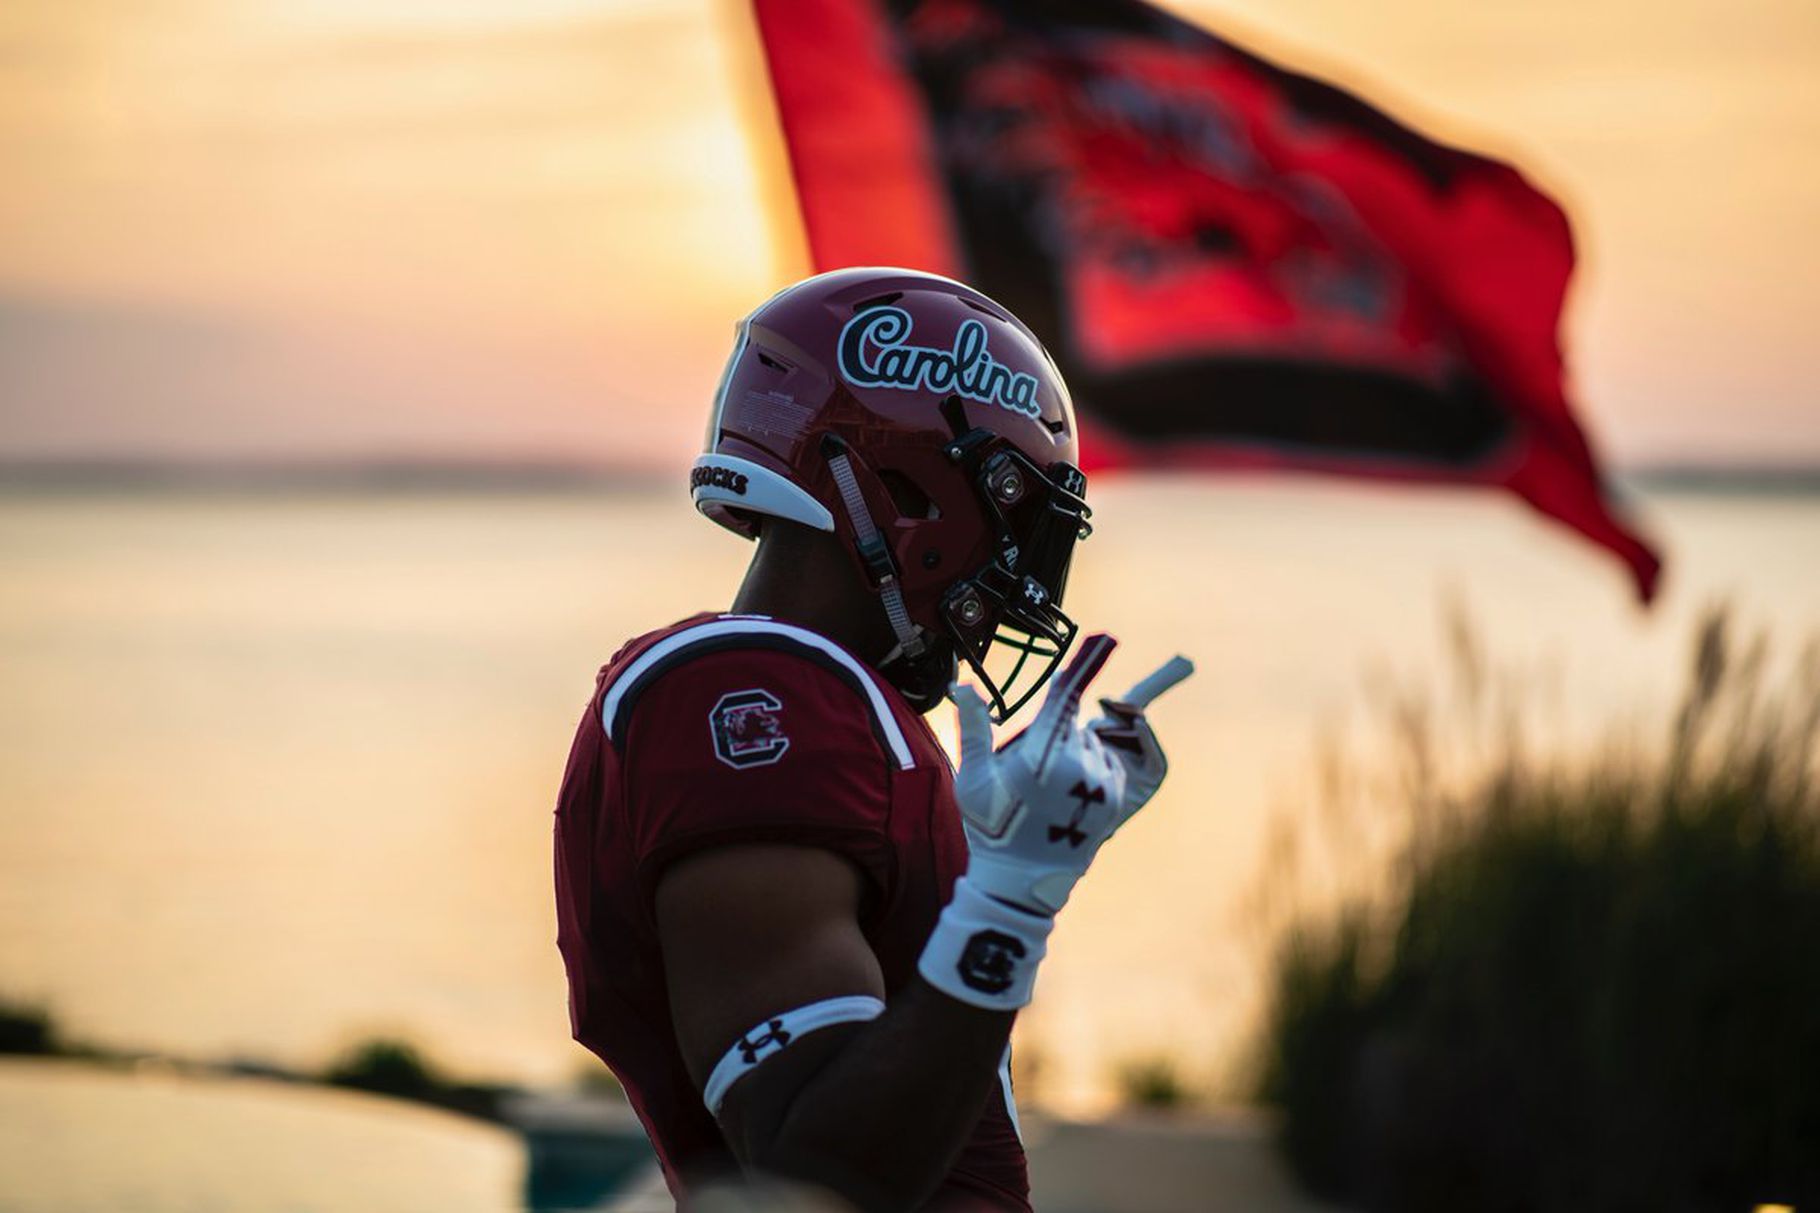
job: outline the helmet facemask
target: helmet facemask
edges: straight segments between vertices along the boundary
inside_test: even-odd
[[[949,586],[940,603],[939,617],[958,657],[967,661],[988,699],[996,722],[1003,723],[1041,690],[1065,657],[1078,629],[1061,607],[1075,542],[1091,533],[1083,473],[1064,461],[1041,467],[1016,446],[983,429],[966,430],[958,400],[943,409],[957,435],[946,454],[962,467],[973,484],[991,540],[993,554],[983,567]],[[1001,659],[988,668],[988,657],[995,646]]]
[[[892,624],[897,643],[876,665],[918,711],[929,711],[947,694],[964,659],[988,699],[994,720],[1003,723],[1041,689],[1063,660],[1078,629],[1060,607],[1075,542],[1090,533],[1082,472],[1063,461],[1044,468],[992,431],[981,428],[960,433],[945,449],[946,460],[959,465],[978,507],[987,559],[970,573],[946,584],[929,614],[907,611],[898,568],[857,484],[853,454],[839,438],[824,435],[822,449],[836,480],[850,482],[844,497],[859,564]],[[896,499],[904,493],[921,494],[912,480],[893,470],[863,469]]]
[[[967,662],[988,699],[995,722],[1003,723],[1041,690],[1062,662],[1079,629],[1060,607],[1075,542],[1090,533],[1090,511],[1081,495],[1085,476],[1066,462],[1040,468],[1019,450],[1007,444],[974,457],[974,477],[993,536],[995,556],[971,576],[956,582],[943,597],[939,614],[959,657]],[[988,669],[988,656],[995,648],[999,657]]]

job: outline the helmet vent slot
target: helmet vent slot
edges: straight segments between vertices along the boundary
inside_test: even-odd
[[[1065,434],[1067,429],[1066,422],[1058,419],[1054,420],[1044,419],[1043,424],[1051,434],[1059,436]]]
[[[781,372],[788,372],[791,368],[785,363],[760,350],[755,352],[757,358],[761,364],[773,370]]]
[[[893,469],[882,469],[876,474],[890,495],[900,517],[924,520],[935,520],[941,518],[941,512],[932,499],[906,475]]]
[[[894,291],[863,300],[853,305],[853,313],[857,314],[870,309],[890,305],[903,297],[903,291]]]
[[[961,296],[958,300],[968,307],[1002,322],[1009,322],[1010,318],[1004,313],[978,300]]]

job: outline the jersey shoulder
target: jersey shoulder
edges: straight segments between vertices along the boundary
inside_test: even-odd
[[[867,665],[838,643],[808,628],[758,615],[699,615],[630,641],[602,671],[598,698],[599,722],[608,744],[619,752],[699,738],[714,760],[729,768],[744,769],[777,764],[794,748],[803,753],[870,739],[889,764],[903,770],[916,765],[912,749],[894,706],[898,694]]]

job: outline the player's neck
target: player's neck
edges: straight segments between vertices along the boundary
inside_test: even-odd
[[[889,646],[889,629],[877,599],[858,584],[849,560],[833,538],[791,529],[790,533],[767,534],[760,542],[732,605],[734,613],[760,614],[808,628],[837,642],[869,662],[876,661]]]

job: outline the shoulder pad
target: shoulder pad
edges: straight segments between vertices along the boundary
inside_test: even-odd
[[[714,653],[742,650],[784,652],[809,661],[846,683],[868,707],[874,734],[899,768],[908,770],[916,765],[906,737],[873,672],[838,644],[806,628],[755,616],[714,619],[670,634],[636,657],[609,683],[601,700],[601,721],[610,743],[617,747],[623,743],[637,700],[662,674],[682,664]]]

